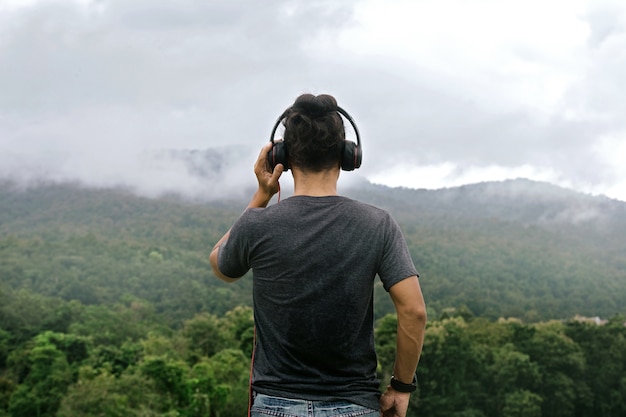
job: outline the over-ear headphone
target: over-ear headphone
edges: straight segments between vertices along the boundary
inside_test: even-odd
[[[359,132],[357,127],[351,116],[344,110],[337,106],[336,111],[345,117],[350,123],[355,131],[357,143],[345,139],[344,147],[342,153],[341,166],[342,170],[351,171],[360,167],[362,159],[362,151]],[[285,170],[289,170],[287,149],[284,141],[274,141],[274,136],[277,129],[281,122],[289,112],[291,106],[278,118],[271,132],[270,140],[273,145],[267,156],[270,167],[272,171],[277,164],[282,164]]]

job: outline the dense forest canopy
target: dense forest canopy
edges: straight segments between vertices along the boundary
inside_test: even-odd
[[[240,214],[247,201],[187,201],[177,197],[145,198],[120,189],[91,189],[69,184],[51,184],[23,189],[6,182],[0,185],[0,417],[45,416],[210,416],[233,417],[245,415],[253,331],[250,275],[229,286],[211,274],[207,257],[210,248]],[[626,203],[584,195],[542,183],[518,180],[432,191],[399,189],[363,184],[345,191],[347,195],[390,210],[401,226],[418,269],[429,311],[426,342],[418,371],[419,391],[413,397],[408,416],[536,417],[545,416],[624,416],[626,405]],[[395,352],[395,318],[389,297],[378,284],[375,295],[376,338],[381,384],[389,379]]]
[[[518,180],[432,191],[400,189],[365,184],[349,190],[346,194],[389,210],[402,227],[420,276],[430,310],[437,312],[450,307],[463,307],[485,318],[516,317],[529,321],[570,318],[576,315],[608,317],[626,311],[626,204],[601,197],[592,197],[542,183]],[[234,285],[225,285],[212,276],[206,259],[208,251],[245,207],[246,201],[191,202],[175,198],[150,199],[113,189],[87,189],[70,185],[55,185],[19,190],[5,183],[0,189],[0,263],[1,285],[9,290],[27,289],[38,294],[91,304],[113,303],[125,297],[136,297],[150,302],[173,321],[184,319],[197,312],[223,313],[236,306],[250,304],[250,279],[244,279]],[[377,317],[392,312],[386,295],[377,290]]]

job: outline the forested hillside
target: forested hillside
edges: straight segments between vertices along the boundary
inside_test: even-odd
[[[175,201],[141,198],[122,191],[82,189],[74,186],[53,186],[14,192],[4,188],[0,194],[0,271],[3,287],[9,289],[26,289],[37,294],[78,301],[88,305],[114,303],[129,297],[149,301],[174,324],[201,311],[221,314],[238,305],[249,305],[251,298],[248,279],[228,286],[214,278],[210,272],[207,252],[242,210],[239,205],[206,207]]]
[[[530,321],[568,318],[577,315],[608,317],[626,310],[626,204],[600,197],[587,196],[545,184],[518,180],[434,191],[397,189],[365,184],[349,190],[347,194],[387,209],[395,216],[404,231],[421,278],[431,311],[464,306],[476,315],[493,319],[511,316]],[[135,297],[150,301],[174,323],[199,311],[222,313],[240,304],[248,305],[250,300],[250,281],[245,279],[234,285],[223,284],[211,275],[206,258],[207,252],[245,207],[246,201],[193,203],[178,199],[147,199],[119,190],[86,189],[72,185],[54,185],[18,191],[6,183],[0,190],[0,269],[2,287],[10,289],[27,289],[38,294],[78,300],[86,304],[113,303],[125,297]],[[391,307],[384,294],[379,294],[378,317],[388,313]]]
[[[437,309],[465,305],[475,314],[491,318],[511,316],[531,321],[555,318],[567,318],[577,314],[606,317],[626,311],[626,203],[601,197],[589,196],[547,184],[524,180],[487,183],[434,191],[368,186],[354,191],[349,194],[390,210],[404,229],[416,264],[420,270],[430,306]]]
[[[247,201],[191,202],[174,197],[155,199],[139,197],[125,190],[85,188],[69,184],[20,189],[11,183],[0,184],[0,417],[53,416],[210,416],[233,417],[245,415],[253,326],[250,277],[228,286],[211,275],[207,252],[241,212]],[[388,209],[400,223],[419,271],[430,314],[425,347],[418,371],[419,391],[413,396],[408,416],[538,417],[543,416],[624,416],[626,411],[626,204],[617,201],[584,195],[541,183],[519,180],[432,191],[399,189],[363,184],[345,191],[348,195]],[[381,379],[385,385],[392,370],[395,344],[395,319],[389,298],[379,286],[376,293],[376,339]],[[589,321],[579,316],[600,317]]]

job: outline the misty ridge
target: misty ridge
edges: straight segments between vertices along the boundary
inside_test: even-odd
[[[71,153],[55,150],[26,155],[16,153],[0,155],[0,179],[11,182],[18,188],[26,188],[49,184],[72,183],[90,188],[119,188],[131,191],[140,196],[157,198],[166,195],[176,195],[186,200],[209,201],[222,198],[247,197],[246,193],[257,185],[252,168],[261,146],[225,145],[203,149],[157,149],[136,151],[128,150],[99,150],[93,153]],[[603,214],[596,205],[606,208],[619,206],[620,201],[601,196],[595,197],[561,187],[535,181],[517,181],[505,180],[447,188],[437,190],[441,202],[453,202],[458,198],[470,203],[472,193],[502,202],[507,200],[524,199],[529,203],[544,204],[566,200],[570,197],[577,196],[576,207],[570,207],[558,216],[553,213],[547,213],[546,221],[556,220],[576,222],[590,220]],[[347,189],[363,187],[369,183],[358,170],[340,177],[340,186]],[[424,190],[416,190],[415,199],[423,197]],[[475,195],[472,204],[483,204]],[[393,187],[404,190],[410,190],[404,187]],[[288,171],[282,178],[290,177]]]
[[[428,211],[437,211],[442,214],[461,217],[468,216],[483,218],[491,218],[519,222],[525,225],[547,225],[570,224],[578,226],[596,226],[599,232],[612,229],[617,224],[625,225],[626,203],[603,196],[592,196],[545,182],[519,178],[518,179],[478,183],[435,190],[415,190],[401,187],[393,188],[382,186],[378,188],[385,198],[402,200],[413,207]],[[384,204],[384,199],[378,202]]]
[[[56,184],[74,184],[81,187],[100,189],[116,188],[126,190],[142,197],[157,198],[165,196],[176,196],[186,200],[197,201],[208,201],[243,197],[256,184],[252,167],[259,149],[233,145],[217,147],[202,150],[158,149],[136,151],[128,150],[102,150],[92,153],[79,152],[45,151],[30,155],[10,154],[0,155],[0,179],[10,182],[17,190]]]
[[[240,145],[230,145],[199,150],[165,149],[113,154],[85,155],[74,155],[55,153],[43,153],[35,157],[24,158],[17,155],[5,155],[0,166],[0,179],[13,188],[22,190],[52,185],[72,184],[85,189],[115,189],[124,190],[141,197],[154,198],[178,198],[184,201],[202,203],[221,201],[239,201],[244,205],[257,186],[252,169],[258,154],[258,147],[247,147]],[[524,224],[549,226],[568,223],[587,228],[592,227],[599,233],[623,230],[626,223],[626,203],[603,196],[592,196],[548,183],[522,179],[487,182],[434,190],[403,188],[372,184],[358,173],[341,174],[339,193],[387,208],[392,212],[418,210],[423,213],[433,212],[458,217],[495,218]],[[281,198],[286,198],[293,192],[290,172],[285,172],[281,181]]]
[[[601,196],[591,196],[543,182],[521,179],[481,183],[436,190],[393,188],[353,178],[340,185],[340,194],[380,207],[390,212],[402,228],[419,271],[429,307],[437,311],[462,307],[487,318],[516,317],[529,321],[572,317],[576,315],[608,317],[626,311],[626,203]],[[54,175],[37,178],[32,175],[25,180],[14,174],[0,179],[0,242],[18,258],[29,255],[19,262],[32,263],[31,254],[43,257],[37,278],[26,278],[18,274],[10,287],[45,288],[44,295],[58,296],[61,289],[55,288],[45,279],[50,270],[68,269],[75,276],[81,268],[94,270],[93,250],[109,270],[102,282],[95,282],[95,288],[106,287],[111,300],[85,295],[95,292],[90,285],[76,281],[72,297],[98,303],[110,301],[122,296],[130,272],[125,271],[138,262],[133,254],[116,254],[120,248],[131,246],[149,258],[174,263],[176,271],[161,288],[178,291],[181,276],[188,276],[191,264],[194,271],[189,285],[205,288],[197,294],[227,291],[217,280],[211,279],[206,257],[207,251],[241,213],[257,185],[251,166],[259,152],[236,147],[225,147],[200,151],[166,150],[143,153],[130,172],[120,173],[115,182],[98,176],[86,177]],[[249,291],[249,280],[242,280],[239,287],[228,287],[233,301],[221,306],[225,309],[238,305]],[[376,300],[378,316],[391,311],[392,307],[379,290]],[[42,241],[54,254],[39,254]],[[290,190],[285,185],[281,198],[289,198]],[[111,288],[110,277],[116,275],[117,287]],[[149,285],[151,278],[146,277],[142,285]],[[190,264],[181,263],[180,259],[189,259]],[[94,166],[93,173],[103,173]],[[125,166],[118,160],[115,167]],[[199,298],[196,305],[205,305]],[[77,249],[76,241],[83,242]]]

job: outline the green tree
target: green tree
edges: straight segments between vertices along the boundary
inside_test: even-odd
[[[10,379],[0,375],[0,417],[8,416],[8,408],[10,399],[15,389],[15,383]]]
[[[227,347],[235,342],[228,331],[224,326],[221,319],[212,314],[204,313],[195,316],[191,319],[184,322],[183,335],[190,340],[190,344],[201,356],[210,357],[222,349]]]
[[[69,306],[60,299],[43,296],[23,289],[16,291],[6,292],[3,297],[0,293],[0,328],[10,334],[10,343],[16,346],[24,343],[39,333],[46,330],[65,331],[67,327],[68,317],[73,314],[70,310],[77,308],[76,303]]]
[[[189,368],[187,364],[179,360],[174,360],[161,356],[159,357],[146,357],[139,366],[142,374],[153,381],[158,392],[163,396],[169,399],[170,408],[186,408],[189,403],[189,393],[187,381],[189,372]]]
[[[540,376],[540,391],[536,391],[542,398],[542,414],[557,417],[565,417],[574,416],[574,412],[577,398],[581,385],[585,384],[582,378],[585,368],[585,359],[579,346],[565,334],[564,324],[558,322],[549,322],[535,325],[535,331],[531,339],[524,345],[523,350],[533,362],[537,363]]]
[[[208,362],[218,383],[213,390],[212,407],[212,416],[229,417],[238,417],[246,414],[249,401],[249,389],[250,359],[237,349],[224,349],[210,358]]]
[[[541,405],[542,399],[539,395],[525,390],[517,390],[506,394],[501,417],[542,417]]]
[[[10,344],[11,334],[7,331],[0,328],[0,369],[2,369],[6,366],[6,362],[9,353],[11,349]]]
[[[481,376],[485,374],[483,351],[471,338],[464,320],[460,316],[448,319],[429,323],[426,330],[424,346],[417,372],[419,388],[419,399],[417,408],[411,411],[417,415],[439,416],[462,415],[470,415],[477,416],[482,415],[483,401],[483,389],[480,384]]]
[[[162,417],[169,416],[173,417],[177,415],[168,411],[168,404],[165,403],[150,379],[135,373],[125,373],[117,377],[105,371],[100,373],[88,366],[81,369],[79,381],[69,388],[67,394],[62,400],[57,417]]]
[[[96,346],[92,351],[87,361],[90,366],[99,371],[104,370],[119,378],[126,369],[135,365],[143,358],[143,346],[138,342],[124,342],[121,346],[105,345]]]
[[[54,416],[65,393],[72,380],[72,372],[64,354],[52,344],[40,341],[28,354],[30,369],[24,381],[18,386],[11,396],[8,408],[11,416],[16,417],[38,416],[39,417]]]
[[[580,394],[576,406],[587,415],[605,417],[626,415],[626,328],[624,324],[626,320],[623,316],[614,316],[608,323],[601,325],[593,322],[576,320],[568,322],[565,329],[567,335],[576,342],[583,352],[586,364],[582,378],[589,391]]]
[[[230,333],[230,338],[234,341],[233,345],[227,346],[230,348],[235,348],[241,350],[247,357],[251,357],[253,349],[254,337],[254,318],[253,309],[248,306],[238,306],[227,312],[222,320],[224,328]]]
[[[189,396],[188,417],[204,417],[213,415],[212,410],[212,406],[218,407],[223,406],[227,402],[228,390],[227,388],[218,384],[211,366],[207,360],[203,360],[193,366],[190,372],[187,384],[189,389],[190,397]]]
[[[64,354],[69,365],[79,365],[88,357],[89,345],[90,343],[89,338],[70,334],[59,333],[51,331],[45,331],[34,338],[36,345],[53,345]]]
[[[495,346],[491,352],[492,362],[486,367],[488,383],[485,388],[490,392],[486,402],[489,406],[489,410],[492,415],[508,415],[512,416],[535,408],[536,404],[540,405],[541,401],[537,403],[532,400],[537,396],[530,390],[536,389],[540,374],[537,364],[531,361],[529,356],[516,350],[514,345],[507,343],[502,346]],[[542,411],[539,406],[539,414]]]
[[[146,335],[153,327],[152,319],[144,320],[145,316],[142,308],[135,308],[134,304],[129,307],[121,304],[118,304],[113,306],[101,305],[86,307],[83,315],[80,320],[73,322],[70,326],[71,333],[83,336],[89,336],[93,341],[94,345],[112,345],[119,346],[128,341],[137,341]]]

